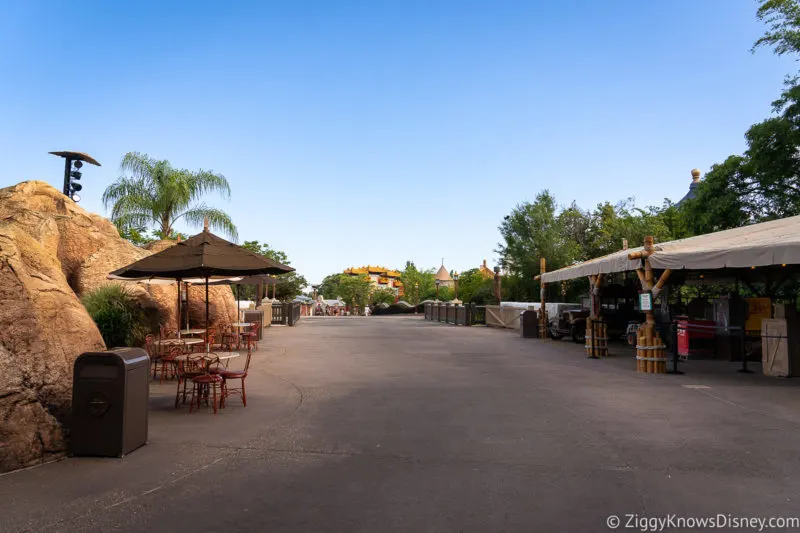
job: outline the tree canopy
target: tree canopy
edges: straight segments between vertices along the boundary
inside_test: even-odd
[[[548,191],[541,192],[534,201],[518,204],[499,226],[502,240],[497,249],[507,275],[503,281],[504,298],[537,301],[540,287],[533,277],[540,273],[539,258],[546,258],[548,271],[620,250],[624,239],[632,246],[640,246],[645,235],[652,235],[659,242],[738,227],[748,224],[800,214],[800,78],[792,72],[786,79],[784,90],[773,104],[773,116],[751,126],[744,135],[747,147],[744,153],[731,155],[711,167],[695,190],[695,197],[676,205],[666,199],[661,206],[637,207],[631,198],[614,204],[602,202],[591,211],[584,211],[574,203],[560,208]],[[800,0],[759,0],[757,17],[768,25],[767,31],[753,46],[754,51],[762,47],[769,47],[778,55],[800,55]],[[585,280],[577,280],[568,287],[548,286],[548,298],[561,297],[573,298],[576,293],[588,289]]]
[[[433,269],[423,270],[419,270],[412,261],[407,261],[404,270],[402,270],[400,279],[403,284],[404,292],[403,300],[415,306],[425,299],[431,299],[435,297],[435,291],[434,274]]]
[[[306,278],[296,272],[291,272],[274,276],[280,281],[275,288],[275,292],[276,298],[282,301],[289,301],[301,294],[303,290],[308,284]],[[282,251],[271,248],[267,243],[261,243],[256,240],[254,241],[245,241],[241,246],[255,253],[264,256],[281,263],[287,265],[291,264],[286,253]],[[243,299],[255,299],[257,287],[241,285],[240,288],[240,297]],[[267,295],[271,297],[273,292],[271,287],[267,287]]]
[[[154,229],[158,238],[175,238],[174,224],[181,219],[191,226],[202,226],[204,219],[208,219],[210,228],[221,231],[233,239],[237,239],[237,230],[228,214],[218,209],[207,206],[202,200],[208,193],[217,192],[227,199],[230,195],[230,185],[223,175],[205,170],[192,171],[173,168],[168,160],[156,160],[145,154],[130,152],[123,157],[120,168],[126,174],[107,187],[101,198],[106,208],[111,207],[111,219],[119,229],[126,231],[131,229],[142,235],[147,229]]]

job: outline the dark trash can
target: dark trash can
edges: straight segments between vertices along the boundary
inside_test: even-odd
[[[262,335],[264,323],[263,322],[263,310],[248,310],[243,313],[244,318],[244,322],[257,323],[261,326],[257,330],[257,340],[262,340]]]
[[[532,310],[526,310],[521,312],[520,321],[520,336],[526,338],[537,338],[539,326],[538,321],[538,315],[536,311]]]
[[[86,352],[76,359],[73,369],[71,451],[75,456],[98,456],[121,457],[145,444],[147,440],[150,360],[146,351],[140,348],[117,348],[104,352]]]

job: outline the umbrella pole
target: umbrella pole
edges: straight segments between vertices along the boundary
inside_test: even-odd
[[[240,312],[240,285],[238,284],[236,285],[237,301],[237,317],[236,321],[239,322],[240,320],[241,313]]]
[[[187,294],[187,300],[186,315],[187,313],[186,328],[187,330],[190,329],[190,314],[189,312],[190,308],[188,304],[188,283],[184,283],[184,288]]]
[[[205,312],[206,334],[206,353],[208,354],[210,351],[210,346],[208,340],[209,339],[208,335],[208,331],[210,326],[209,321],[209,297],[208,280],[208,276],[205,279],[205,300],[206,298],[205,307]]]
[[[180,331],[181,327],[181,313],[182,309],[181,294],[181,281],[179,277],[177,280],[177,296],[178,300],[177,305],[177,320],[176,322],[178,327],[177,328],[178,332],[177,333],[178,338],[180,339],[181,335]]]

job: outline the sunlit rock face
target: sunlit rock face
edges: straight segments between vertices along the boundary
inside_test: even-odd
[[[71,398],[73,362],[82,352],[105,349],[101,335],[80,301],[80,296],[106,283],[108,273],[153,253],[135,246],[120,237],[114,225],[103,217],[87,212],[47,183],[30,181],[0,190],[0,471],[12,470],[56,457],[65,451]],[[152,309],[167,327],[176,328],[177,290],[175,285],[150,285],[124,283],[143,307]],[[216,287],[212,307],[220,317],[235,317],[235,302],[228,287]]]

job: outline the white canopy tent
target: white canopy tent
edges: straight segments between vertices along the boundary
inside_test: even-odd
[[[693,237],[657,244],[649,258],[652,269],[691,270],[708,270],[728,268],[746,268],[779,265],[800,265],[800,216],[796,216]],[[540,278],[544,283],[558,282],[592,275],[635,270],[641,267],[641,260],[630,260],[627,255],[644,250],[642,246],[617,252],[557,270],[542,274]]]

